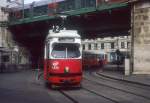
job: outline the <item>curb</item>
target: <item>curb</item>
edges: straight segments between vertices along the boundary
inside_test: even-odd
[[[130,83],[136,84],[144,86],[150,87],[150,84],[147,84],[139,82],[133,81],[123,78],[119,78],[108,75],[101,73],[97,72],[95,73],[104,77],[116,80],[124,81]]]

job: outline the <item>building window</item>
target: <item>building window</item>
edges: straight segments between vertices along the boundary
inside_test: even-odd
[[[111,39],[114,39],[114,37],[111,37]]]
[[[121,48],[125,48],[125,43],[123,42],[121,42]]]
[[[82,45],[83,49],[84,51],[85,49],[85,44]]]
[[[104,49],[104,43],[101,43],[101,49]]]
[[[91,50],[91,44],[88,44],[88,50]]]
[[[97,50],[98,48],[98,44],[96,42],[94,45],[94,50]]]
[[[130,42],[127,42],[127,47],[129,50],[130,46]]]
[[[114,49],[114,43],[115,42],[111,43],[111,49]]]
[[[125,38],[125,36],[120,36],[120,38]]]

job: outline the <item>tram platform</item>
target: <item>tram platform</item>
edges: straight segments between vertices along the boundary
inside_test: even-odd
[[[98,75],[99,74],[106,77],[115,79],[129,82],[141,85],[150,86],[150,75],[138,74],[134,74],[128,75],[128,76],[123,73],[123,71],[117,71],[119,70],[112,68],[114,69],[107,68],[109,67],[104,67],[104,68],[98,71]]]

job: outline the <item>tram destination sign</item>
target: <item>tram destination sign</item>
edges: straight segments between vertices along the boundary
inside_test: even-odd
[[[75,41],[74,38],[66,38],[62,37],[64,38],[59,38],[59,41],[62,42],[74,42]]]

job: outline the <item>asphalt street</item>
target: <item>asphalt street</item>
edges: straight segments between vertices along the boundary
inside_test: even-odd
[[[99,76],[100,75],[96,74],[97,70],[95,71],[92,70],[84,71],[83,79],[82,84],[82,88],[70,88],[52,89],[46,86],[45,85],[42,74],[39,80],[37,78],[37,71],[29,70],[26,71],[23,71],[7,73],[1,73],[0,76],[0,103],[150,103],[150,96],[146,94],[148,94],[150,90],[150,87],[147,87],[135,84],[128,83],[121,81],[113,80]]]

